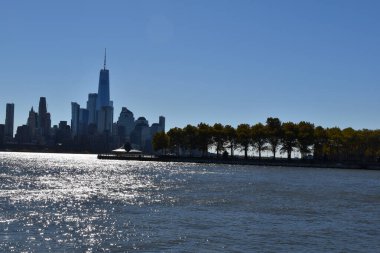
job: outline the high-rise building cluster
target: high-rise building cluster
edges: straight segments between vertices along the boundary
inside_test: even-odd
[[[131,144],[132,148],[140,150],[146,153],[153,153],[152,142],[153,136],[157,133],[165,130],[165,118],[160,115],[158,123],[149,124],[145,117],[140,117],[135,120],[133,113],[125,107],[123,107],[117,121],[114,123],[114,112],[113,101],[110,100],[110,92],[109,71],[106,66],[106,53],[104,59],[104,66],[100,71],[98,87],[98,93],[89,93],[86,108],[81,108],[79,104],[75,102],[71,102],[71,126],[68,125],[66,121],[60,121],[59,125],[51,127],[51,117],[47,109],[46,97],[41,97],[39,103],[38,112],[31,108],[26,124],[18,127],[15,135],[13,138],[14,128],[14,104],[6,104],[6,113],[5,124],[0,124],[0,145],[15,146],[27,148],[36,148],[53,147],[59,150],[90,152],[105,152],[121,146],[128,142]]]
[[[29,115],[26,124],[21,126],[18,126],[14,137],[14,104],[10,103],[6,104],[6,110],[5,125],[0,125],[0,143],[14,144],[35,145],[47,145],[53,143],[48,143],[51,139],[53,129],[51,127],[51,117],[49,112],[47,112],[47,105],[45,97],[41,97],[39,103],[38,112],[34,112],[33,106],[29,112]]]

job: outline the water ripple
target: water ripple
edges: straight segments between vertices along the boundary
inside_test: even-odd
[[[0,252],[122,252],[139,250],[144,252],[171,251],[214,251],[324,252],[344,252],[348,251],[374,252],[379,248],[380,224],[380,173],[375,171],[335,170],[321,169],[210,165],[123,161],[111,161],[97,160],[95,155],[11,153],[0,153]]]

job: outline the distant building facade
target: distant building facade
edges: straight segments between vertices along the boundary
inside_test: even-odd
[[[113,122],[113,104],[110,100],[110,88],[109,75],[109,71],[106,67],[106,55],[105,53],[104,62],[104,67],[100,71],[99,77],[98,92],[96,105],[97,115],[97,127],[98,133],[102,134],[106,132],[112,134],[113,126],[112,128]]]
[[[79,130],[78,128],[79,135],[86,135],[87,133],[87,128],[89,120],[89,110],[82,108],[80,108],[79,113]]]
[[[96,112],[96,105],[98,94],[96,93],[91,93],[88,95],[87,108],[88,112],[89,110],[89,115],[88,124],[95,124],[97,123]]]
[[[0,124],[0,145],[1,147],[4,143],[5,133],[4,135],[5,130],[5,126],[4,124]]]
[[[133,124],[129,121],[129,125],[133,127],[131,132],[126,133],[126,137],[125,140],[131,144],[134,149],[140,150],[146,153],[152,153],[153,151],[152,144],[152,140],[155,134],[161,132],[165,132],[165,118],[162,116],[159,117],[159,123],[153,123],[150,127],[148,120],[144,117],[139,117]],[[120,125],[118,128],[119,129],[123,122],[123,121],[119,119],[125,117],[126,112],[122,110],[117,124]],[[134,115],[131,111],[128,115]]]
[[[6,109],[5,128],[5,137],[7,140],[11,140],[13,139],[14,129],[14,104],[12,103],[7,103],[6,105]]]
[[[113,107],[111,106],[103,106],[98,110],[97,115],[98,113],[98,120],[97,125],[98,133],[103,134],[103,133],[112,134],[113,126]]]
[[[38,113],[34,111],[33,106],[29,112],[29,115],[27,120],[27,124],[29,128],[30,134],[32,139],[36,139],[37,130],[38,126]]]
[[[72,136],[74,137],[78,136],[79,132],[79,117],[80,107],[78,103],[74,102],[72,102],[71,105],[71,126]]]
[[[50,113],[47,112],[47,107],[46,98],[44,97],[40,97],[38,112],[38,127],[39,133],[43,138],[47,139],[49,136],[50,135],[51,121]]]
[[[135,119],[133,113],[125,107],[122,107],[122,110],[119,116],[117,123],[117,129],[119,137],[122,142],[130,142],[130,135],[133,130],[135,126]]]
[[[17,129],[15,137],[15,140],[20,144],[31,143],[32,141],[31,135],[30,134],[30,130],[28,125],[21,125],[23,126],[18,126]]]

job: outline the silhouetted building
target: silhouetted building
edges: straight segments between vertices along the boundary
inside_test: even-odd
[[[150,128],[150,143],[149,150],[150,152],[154,150],[153,149],[151,146],[151,141],[156,134],[160,132],[165,132],[165,117],[161,116],[159,118],[159,123],[153,123]]]
[[[73,137],[78,136],[79,134],[79,119],[80,107],[78,103],[74,102],[72,102],[71,105],[71,112],[72,110],[71,117],[71,132]]]
[[[106,106],[110,106],[110,95],[109,76],[109,71],[106,67],[106,55],[105,53],[104,63],[104,67],[100,71],[99,79],[98,92],[96,107],[97,110],[99,111],[102,107]]]
[[[161,127],[159,123],[153,123],[150,128],[150,130],[152,138],[153,138],[153,136],[159,132],[162,132]]]
[[[65,130],[71,126],[69,126],[67,125],[67,121],[60,121],[58,127],[58,129]]]
[[[165,131],[165,117],[163,116],[159,116],[159,121],[160,131],[166,132]]]
[[[136,121],[135,123],[135,127],[131,134],[131,142],[133,147],[141,150],[147,152],[146,144],[151,140],[151,136],[150,131],[149,124],[145,117],[139,117]]]
[[[36,135],[36,131],[38,126],[37,121],[38,123],[38,114],[34,111],[33,106],[29,112],[29,115],[27,121],[27,125],[29,126],[30,134],[32,139],[35,139]]]
[[[4,144],[4,137],[5,133],[4,135],[5,130],[5,126],[4,124],[0,124],[0,146]]]
[[[71,137],[70,127],[67,123],[67,121],[60,121],[58,127],[58,131],[57,129],[55,138],[56,136],[55,142],[62,145],[62,143],[67,143],[70,141]]]
[[[16,141],[20,144],[29,143],[31,143],[31,139],[29,126],[25,125],[23,125],[18,127],[17,128],[17,129],[15,137]]]
[[[80,136],[88,134],[87,133],[87,129],[89,118],[89,111],[86,109],[80,108],[79,113],[79,130],[78,128],[79,134]]]
[[[123,142],[131,140],[130,139],[130,135],[133,130],[135,126],[135,121],[133,113],[125,107],[122,107],[122,110],[118,119],[117,125],[118,132],[118,136],[119,136],[121,141]]]
[[[44,97],[40,97],[38,112],[38,127],[40,135],[46,138],[49,136],[51,126],[51,122],[50,115],[47,111],[47,107],[46,98]]]
[[[113,104],[110,100],[110,94],[109,75],[109,71],[106,67],[106,55],[105,53],[104,62],[104,68],[100,70],[99,81],[97,100],[96,104],[97,116],[97,125],[98,133],[102,133],[105,131],[112,133],[113,115]]]
[[[89,115],[88,124],[95,124],[97,123],[96,112],[96,106],[98,94],[96,93],[91,93],[88,95],[87,108],[88,112],[89,110]]]
[[[46,124],[45,128],[47,133],[46,135],[48,136],[50,132],[51,126],[51,115],[48,111],[48,113],[46,113]]]
[[[97,127],[98,133],[102,133],[106,132],[110,134],[112,133],[113,123],[113,107],[111,106],[103,106],[98,112],[98,120]]]
[[[12,103],[7,103],[6,106],[6,110],[5,127],[5,137],[7,140],[11,140],[13,139],[14,123],[14,104]]]

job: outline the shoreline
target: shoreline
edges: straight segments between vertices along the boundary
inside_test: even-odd
[[[236,157],[232,158],[214,157],[187,157],[165,156],[143,155],[119,155],[108,153],[101,153],[101,154],[86,152],[74,152],[72,151],[62,152],[54,150],[7,150],[2,149],[0,152],[8,153],[38,153],[61,154],[81,154],[96,155],[97,159],[104,160],[120,160],[141,161],[164,162],[192,163],[205,164],[217,164],[250,166],[270,166],[297,167],[320,168],[354,169],[363,170],[380,170],[380,163],[369,163],[349,161],[325,161],[309,159],[294,159],[290,160],[283,158],[276,158],[276,160],[265,158],[260,159],[251,157],[247,159]]]
[[[279,158],[275,160],[264,158],[260,159],[256,158],[251,158],[247,159],[237,158],[196,157],[177,157],[161,156],[159,157],[155,156],[135,155],[127,156],[123,155],[107,154],[98,154],[97,158],[101,160],[119,160],[142,161],[167,162],[189,163],[210,164],[242,165],[267,166],[299,167],[320,168],[329,168],[348,169],[371,170],[380,170],[380,163],[368,163],[346,162],[325,161],[311,160],[313,159],[307,160],[298,159],[290,160]]]

